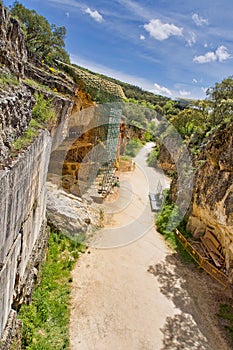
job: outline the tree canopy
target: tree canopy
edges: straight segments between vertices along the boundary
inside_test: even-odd
[[[52,63],[56,59],[69,63],[69,56],[65,49],[65,44],[66,28],[63,26],[59,27],[54,24],[50,25],[48,21],[44,17],[40,15],[34,10],[30,10],[26,8],[21,4],[17,0],[13,5],[11,9],[11,15],[18,19],[21,25],[24,32],[25,36],[26,45],[30,51],[36,53],[41,59],[47,61],[45,62]]]

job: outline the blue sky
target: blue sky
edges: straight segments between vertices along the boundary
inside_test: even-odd
[[[141,87],[146,90],[173,98],[177,97],[194,98],[206,98],[205,90],[225,78],[233,74],[232,64],[233,52],[233,0],[117,0],[113,1],[107,0],[21,0],[20,2],[25,6],[36,11],[47,18],[52,23],[65,26],[67,30],[66,43],[66,48],[70,55],[72,62],[97,72],[102,73]],[[3,0],[6,6],[11,5],[13,1]]]

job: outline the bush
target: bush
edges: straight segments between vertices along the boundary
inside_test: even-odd
[[[139,151],[143,146],[143,144],[139,139],[133,138],[135,139],[132,139],[128,142],[126,146],[125,155],[132,157],[135,157]]]
[[[46,99],[43,94],[39,93],[36,92],[34,95],[36,102],[32,110],[32,116],[35,120],[39,122],[46,123],[50,122],[55,121],[55,113],[51,99]]]
[[[32,141],[38,134],[38,133],[37,129],[33,126],[32,126],[30,122],[29,126],[22,136],[20,136],[17,140],[13,142],[11,150],[12,153],[14,153],[14,151],[19,151],[29,146]]]
[[[147,161],[148,166],[156,168],[157,166],[157,162],[159,154],[159,149],[157,145],[156,148],[152,150],[148,156]]]
[[[177,240],[173,231],[173,227],[174,229],[179,223],[180,212],[178,207],[171,203],[165,202],[161,212],[158,215],[156,221],[157,230],[162,234],[163,234],[165,238],[173,248],[177,248]]]
[[[170,246],[177,250],[185,262],[189,263],[194,261],[187,251],[183,247],[175,235],[173,230],[176,226],[186,239],[190,235],[186,231],[187,218],[185,217],[180,220],[181,217],[179,208],[172,203],[169,199],[169,190],[165,188],[164,193],[164,205],[161,211],[158,215],[156,219],[156,224],[158,232],[160,232],[168,242]]]

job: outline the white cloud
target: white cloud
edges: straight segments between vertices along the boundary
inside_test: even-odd
[[[180,90],[179,92],[180,96],[185,97],[190,96],[191,92],[190,91]]]
[[[103,22],[103,20],[104,20],[102,16],[98,11],[94,10],[94,11],[89,8],[88,7],[85,11],[85,13],[89,14],[95,21],[99,23]]]
[[[171,36],[182,36],[183,34],[182,35],[183,28],[180,28],[176,26],[173,24],[166,23],[162,23],[159,19],[152,19],[149,23],[144,25],[145,30],[155,39],[156,39],[160,41],[167,39]]]
[[[200,16],[196,13],[195,12],[192,16],[192,18],[195,24],[198,26],[208,25],[208,19],[206,19]]]
[[[197,84],[198,83],[197,79],[193,78],[192,81],[193,83]]]
[[[216,51],[216,55],[218,58],[220,62],[221,62],[230,58],[230,53],[229,55],[228,50],[225,46],[222,46],[218,47]]]
[[[193,46],[196,42],[196,34],[192,32],[191,34],[190,32],[190,38],[187,40],[188,46],[192,47],[190,46]]]
[[[215,52],[207,52],[205,55],[195,56],[193,60],[193,61],[201,64],[211,62],[218,60],[217,59]]]
[[[156,94],[164,95],[168,95],[171,96],[172,94],[172,93],[168,88],[158,85],[160,84],[154,83],[154,87],[153,92]]]
[[[140,35],[140,40],[145,40],[145,36],[144,35]]]
[[[226,60],[230,58],[231,57],[229,53],[228,54],[228,50],[225,46],[221,45],[223,46],[219,46],[215,52],[208,52],[204,55],[196,56],[194,57],[193,61],[201,64],[206,63],[217,61],[221,62]]]

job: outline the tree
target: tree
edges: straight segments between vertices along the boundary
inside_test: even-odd
[[[48,21],[44,17],[40,15],[34,10],[30,10],[24,7],[23,5],[16,1],[11,9],[11,15],[15,17],[19,20],[25,35],[25,39],[26,45],[30,51],[35,53],[42,59],[49,63],[51,63],[56,59],[69,63],[70,62],[68,53],[65,50],[65,43],[66,27],[58,27],[54,24],[50,25]]]
[[[214,87],[208,89],[207,92],[207,96],[209,96],[210,100],[212,103],[212,111],[211,116],[212,124],[215,125],[225,121],[233,120],[233,77],[228,77],[230,78],[225,79],[220,83],[216,83]]]

